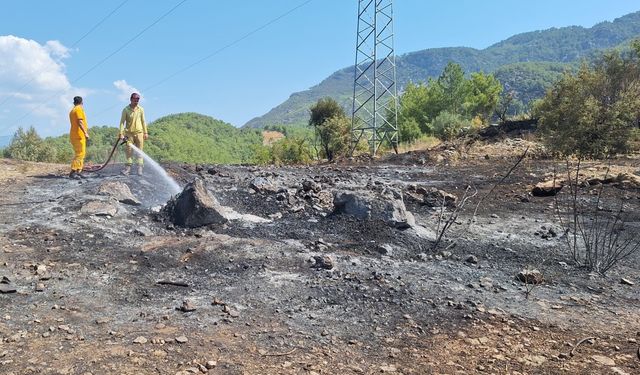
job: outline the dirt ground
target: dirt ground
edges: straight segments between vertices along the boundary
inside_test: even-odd
[[[66,166],[0,160],[0,279],[0,374],[465,374],[640,374],[640,253],[633,254],[602,277],[573,263],[555,207],[567,196],[565,188],[557,198],[531,196],[532,186],[551,177],[564,166],[548,159],[534,142],[511,138],[498,143],[481,143],[331,164],[295,167],[267,167],[212,165],[165,165],[167,172],[182,186],[199,177],[220,203],[239,214],[226,224],[184,229],[170,222],[160,209],[170,197],[165,180],[149,167],[143,176],[121,176],[117,164],[80,181],[66,178]],[[366,219],[333,212],[333,193],[343,191],[375,195],[389,189],[402,193],[405,208],[415,216],[416,226],[397,228],[376,216]],[[640,186],[633,178],[640,175],[640,160],[633,156],[617,159],[608,174],[628,178],[607,183],[601,211],[620,206],[627,226],[623,238],[640,237]],[[459,202],[443,209],[421,201],[414,192],[433,187],[457,196]],[[124,204],[97,192],[106,181],[126,184],[141,205]],[[526,285],[515,278],[525,268],[536,268],[545,276],[542,285]],[[581,181],[604,177],[605,165],[586,163]],[[453,214],[458,215],[436,248],[434,243],[442,223]],[[580,193],[592,197],[601,185],[583,184]],[[508,173],[528,146],[528,154],[516,168]],[[269,185],[253,189],[258,176]],[[477,193],[462,205],[464,192]]]

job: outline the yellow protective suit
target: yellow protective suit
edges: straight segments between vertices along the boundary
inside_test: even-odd
[[[69,115],[71,127],[70,128],[70,139],[74,152],[74,159],[72,160],[71,167],[72,171],[81,172],[84,165],[84,160],[86,153],[86,138],[84,132],[80,127],[80,121],[81,119],[86,131],[88,131],[88,126],[82,104],[78,104],[70,111]]]
[[[75,154],[73,159],[71,163],[71,169],[74,171],[82,171],[84,166],[84,160],[86,153],[86,138],[70,138],[71,143]]]

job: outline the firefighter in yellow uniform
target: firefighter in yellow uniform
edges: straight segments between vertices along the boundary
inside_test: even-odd
[[[86,153],[87,140],[89,139],[88,126],[85,113],[84,113],[82,97],[76,96],[73,100],[74,108],[70,111],[69,115],[71,127],[70,128],[70,141],[74,150],[74,158],[71,164],[71,171],[68,177],[75,179],[79,179],[83,177],[81,173],[84,166],[84,160]]]
[[[125,167],[121,173],[125,175],[129,175],[131,171],[131,167],[133,163],[133,152],[132,144],[142,151],[144,142],[148,137],[147,125],[145,119],[143,108],[139,105],[140,97],[139,93],[132,93],[130,99],[130,104],[125,107],[122,112],[119,128],[119,139],[127,138],[126,157],[127,159]],[[142,176],[143,166],[143,157],[138,154],[137,163],[137,174]]]

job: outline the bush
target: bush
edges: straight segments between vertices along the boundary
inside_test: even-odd
[[[34,128],[30,127],[26,132],[21,127],[16,131],[10,144],[4,151],[4,156],[10,158],[28,161],[43,162],[52,162],[56,161],[56,149],[49,144],[43,141]]]
[[[274,164],[303,164],[308,163],[312,160],[310,150],[305,139],[298,138],[292,137],[294,138],[285,138],[273,144],[271,148],[271,159]]]
[[[550,150],[563,156],[575,156],[579,158],[598,158],[611,156],[628,151],[631,133],[640,116],[640,66],[636,59],[622,56],[617,51],[604,55],[593,67],[583,65],[576,74],[566,73],[563,77],[534,108],[534,115],[539,118],[540,130],[547,146]]]
[[[472,127],[472,123],[460,115],[447,112],[441,112],[435,119],[432,124],[434,135],[443,140],[451,140],[457,137]]]

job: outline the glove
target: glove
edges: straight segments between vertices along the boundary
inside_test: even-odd
[[[92,143],[90,138],[87,138],[86,141],[86,147],[90,147]]]

